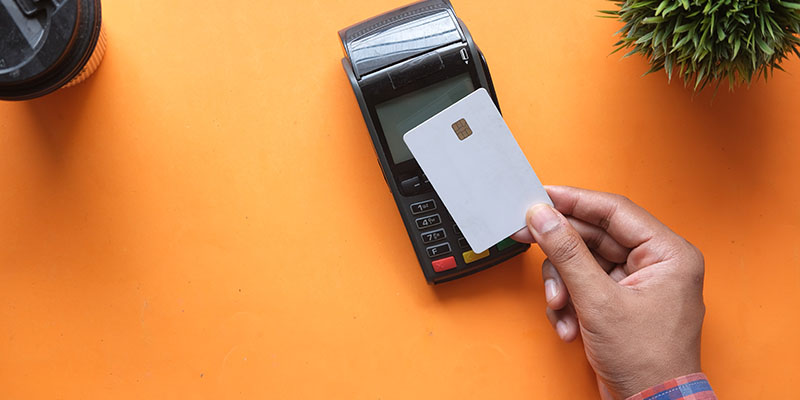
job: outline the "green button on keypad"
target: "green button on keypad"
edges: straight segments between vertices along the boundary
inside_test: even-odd
[[[507,238],[500,242],[496,245],[498,250],[498,251],[502,251],[518,243],[511,238]]]

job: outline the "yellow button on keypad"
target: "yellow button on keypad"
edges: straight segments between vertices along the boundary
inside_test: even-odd
[[[464,259],[465,263],[469,264],[479,260],[487,257],[491,254],[490,253],[489,249],[481,253],[476,253],[471,250],[463,253],[462,255]]]

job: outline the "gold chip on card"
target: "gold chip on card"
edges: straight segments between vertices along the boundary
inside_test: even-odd
[[[468,124],[464,118],[463,118],[452,124],[452,128],[460,140],[464,140],[473,134],[473,132]]]

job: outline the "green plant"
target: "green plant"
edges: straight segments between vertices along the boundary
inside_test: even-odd
[[[647,74],[664,69],[671,80],[674,73],[683,78],[685,85],[693,85],[695,91],[700,91],[710,83],[718,85],[727,78],[731,89],[742,83],[750,84],[752,80],[763,76],[765,80],[777,69],[782,70],[780,63],[793,53],[800,57],[798,33],[800,33],[800,0],[612,0],[619,9],[602,11],[605,17],[618,19],[625,24],[617,33],[621,38],[612,54],[623,49],[630,49],[623,58],[639,53],[648,59],[651,67]]]

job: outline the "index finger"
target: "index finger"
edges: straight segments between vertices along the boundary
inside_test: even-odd
[[[547,191],[555,206],[562,214],[569,215],[599,227],[604,230],[621,245],[631,249],[637,247],[651,239],[668,228],[648,212],[623,196],[566,186],[545,186]]]

